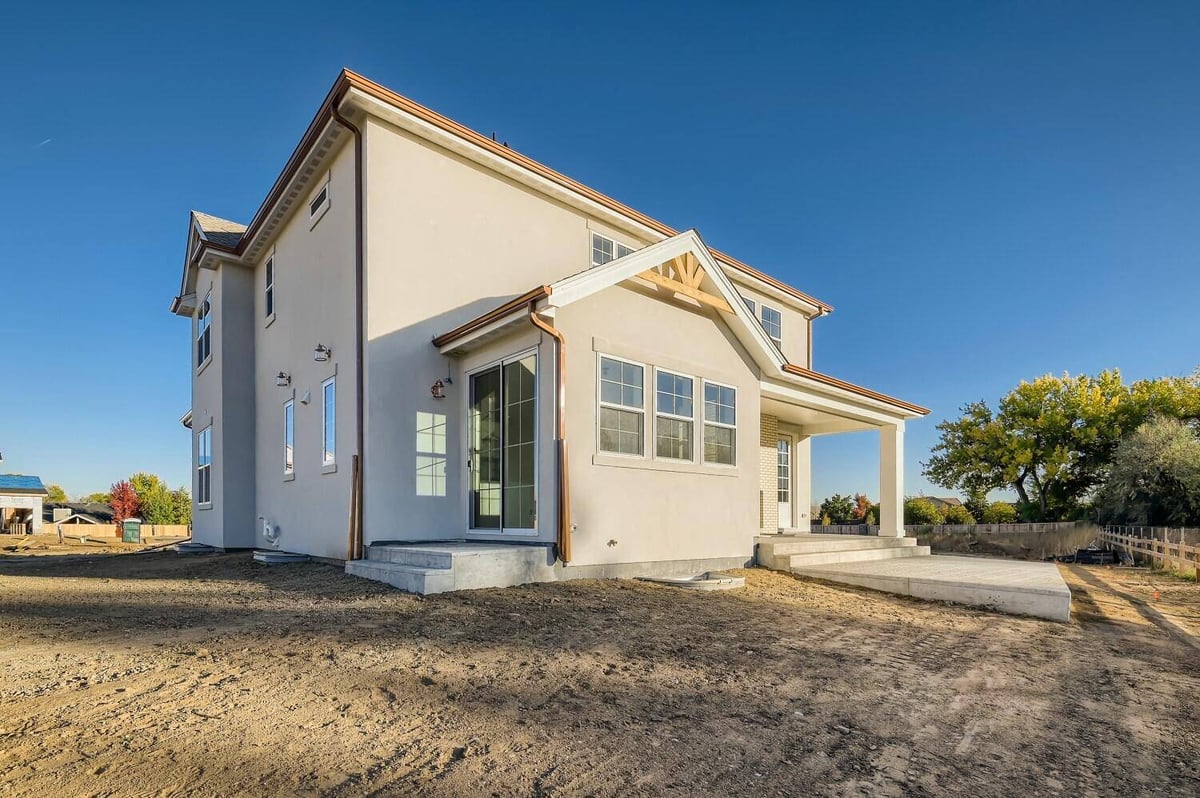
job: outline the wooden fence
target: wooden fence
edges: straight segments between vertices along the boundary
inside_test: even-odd
[[[992,535],[1023,534],[1040,534],[1073,530],[1092,525],[1091,522],[1081,521],[1063,522],[994,524],[954,525],[905,525],[905,531],[908,536],[952,534]],[[815,534],[878,535],[879,525],[858,525],[812,525],[811,532]]]
[[[1200,529],[1192,528],[1173,529],[1158,527],[1107,526],[1102,530],[1101,537],[1104,542],[1128,553],[1136,560],[1149,561],[1156,567],[1192,576],[1200,576],[1200,545],[1195,544],[1200,537]]]

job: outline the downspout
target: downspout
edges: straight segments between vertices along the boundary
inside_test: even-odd
[[[348,548],[348,559],[361,559],[363,554],[364,478],[365,463],[364,400],[365,395],[364,354],[364,257],[363,186],[363,138],[360,129],[340,113],[337,99],[331,105],[332,116],[336,122],[349,130],[354,137],[355,175],[354,215],[355,219],[355,354],[356,394],[355,401],[356,423],[356,443],[355,466],[352,470],[350,540]]]
[[[566,435],[566,343],[563,333],[545,323],[538,315],[536,309],[537,299],[529,304],[529,317],[533,325],[553,338],[555,342],[556,362],[555,382],[557,395],[555,452],[556,460],[557,530],[557,543],[558,557],[565,565],[571,560],[571,524],[569,478]]]

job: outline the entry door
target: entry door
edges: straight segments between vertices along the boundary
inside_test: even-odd
[[[793,527],[792,502],[792,440],[790,436],[781,435],[778,439],[777,446],[777,482],[778,524],[781,529]]]
[[[501,533],[530,534],[536,531],[537,493],[537,412],[536,391],[537,361],[535,352],[500,363],[470,375],[469,446],[468,466],[470,470],[469,489],[470,527],[473,532],[492,534]]]

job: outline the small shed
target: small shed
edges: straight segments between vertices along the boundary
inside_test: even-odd
[[[42,532],[43,522],[43,504],[48,493],[41,479],[37,476],[10,474],[0,474],[0,530],[8,534],[35,534]]]

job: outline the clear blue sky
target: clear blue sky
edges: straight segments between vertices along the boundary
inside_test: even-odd
[[[918,475],[939,421],[973,398],[993,400],[1023,377],[1118,367],[1130,378],[1188,374],[1200,363],[1200,45],[1200,4],[1011,3],[636,4],[548,9],[525,3],[288,3],[286,11],[254,11],[252,3],[156,4],[11,5],[0,28],[0,66],[6,78],[0,145],[0,470],[39,474],[76,494],[100,489],[135,470],[154,470],[176,485],[189,480],[189,442],[178,420],[189,405],[188,324],[167,311],[179,281],[189,208],[248,221],[342,65],[373,78],[678,228],[696,227],[709,242],[837,306],[816,325],[816,368],[934,408],[931,418],[909,425],[907,491],[939,492]],[[814,496],[877,489],[877,435],[820,439],[814,449]]]

